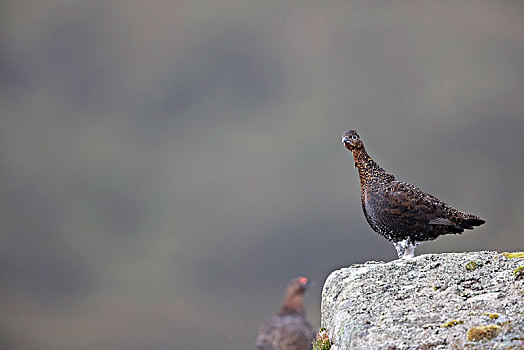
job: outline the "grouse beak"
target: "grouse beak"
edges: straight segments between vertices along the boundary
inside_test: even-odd
[[[349,148],[351,145],[351,141],[349,137],[346,136],[342,138],[342,142],[344,146],[344,147],[349,149]]]

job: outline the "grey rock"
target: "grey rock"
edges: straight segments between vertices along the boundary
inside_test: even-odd
[[[498,252],[472,252],[465,253],[428,254],[409,259],[401,259],[389,262],[370,262],[355,265],[332,272],[327,279],[323,288],[321,310],[322,316],[321,323],[334,343],[332,350],[363,349],[518,349],[524,348],[524,279],[515,277],[514,270],[524,265],[524,258],[509,259]],[[498,334],[494,338],[478,341],[468,341],[468,332],[472,327],[495,325],[500,327]]]

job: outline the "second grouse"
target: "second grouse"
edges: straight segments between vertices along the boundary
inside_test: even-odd
[[[342,135],[342,142],[345,148],[352,152],[356,168],[358,169],[361,186],[361,201],[365,217],[372,229],[393,243],[397,251],[399,258],[410,258],[414,256],[415,247],[422,241],[433,240],[442,235],[462,233],[466,229],[472,229],[476,226],[484,224],[485,220],[475,215],[462,212],[443,202],[434,196],[426,193],[408,183],[397,181],[393,175],[386,172],[367,154],[362,141],[355,130],[347,130]]]
[[[277,315],[274,316],[262,326],[257,337],[256,346],[258,350],[311,350],[312,346],[313,334],[312,327],[305,317],[304,298],[304,293],[311,284],[310,279],[303,277],[298,277],[290,281],[287,287],[285,300]]]

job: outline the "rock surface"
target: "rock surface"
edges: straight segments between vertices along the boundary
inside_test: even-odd
[[[524,266],[524,258],[504,255],[496,252],[471,252],[464,253],[428,254],[409,259],[401,259],[386,263],[380,262],[369,262],[334,271],[327,279],[323,288],[321,309],[322,315],[321,323],[334,343],[332,349],[509,349],[524,349],[524,275],[519,267]]]

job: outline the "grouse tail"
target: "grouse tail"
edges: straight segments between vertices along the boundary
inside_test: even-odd
[[[474,229],[474,226],[479,226],[485,223],[485,220],[473,214],[464,214],[464,219],[460,226],[464,229]]]

